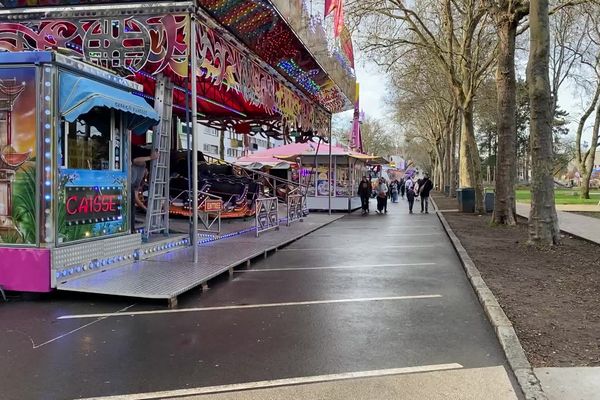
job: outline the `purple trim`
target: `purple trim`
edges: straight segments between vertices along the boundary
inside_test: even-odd
[[[47,292],[51,291],[50,282],[50,251],[46,249],[0,248],[0,284],[5,290],[31,292]]]

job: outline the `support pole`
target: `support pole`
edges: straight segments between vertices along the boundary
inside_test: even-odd
[[[328,195],[328,214],[331,215],[332,213],[332,192],[333,176],[332,147],[332,125],[331,116],[330,116],[328,133],[329,149],[328,158],[329,156],[329,164]]]
[[[197,67],[196,40],[196,24],[194,19],[192,19],[190,28],[191,32],[191,44],[190,48],[191,64],[191,87],[192,131],[192,197],[193,195],[192,230],[190,240],[193,250],[193,262],[198,262],[198,247],[197,243],[198,221],[198,153],[199,144],[198,142],[199,136],[197,130],[197,79],[196,75]]]

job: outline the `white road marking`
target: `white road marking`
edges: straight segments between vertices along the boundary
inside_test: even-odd
[[[427,236],[434,236],[445,235],[445,232],[438,232],[434,233],[410,233],[388,234],[378,235],[378,237],[404,237]],[[356,236],[356,233],[341,234],[312,234],[306,238],[325,237],[344,237],[346,236],[351,237]],[[357,238],[362,240],[361,236]]]
[[[149,400],[201,395],[271,388],[295,385],[319,383],[354,379],[378,377],[448,370],[463,369],[463,365],[456,363],[442,364],[376,370],[344,373],[314,376],[280,379],[225,385],[176,390],[102,397],[96,397],[80,400],[140,400],[145,399]]]
[[[226,310],[247,309],[295,306],[328,304],[345,303],[352,303],[386,301],[421,299],[441,298],[443,296],[436,294],[434,295],[398,296],[388,297],[359,298],[351,299],[344,299],[294,302],[278,303],[269,303],[249,305],[223,306],[163,310],[143,311],[131,312],[125,313],[121,312],[113,313],[66,315],[58,317],[59,320],[90,318],[103,318],[129,316],[146,315],[179,313],[192,312],[200,312]]]
[[[408,264],[372,264],[358,265],[336,266],[310,267],[302,267],[280,268],[248,269],[250,270],[235,270],[234,272],[238,273],[259,272],[286,271],[318,270],[343,269],[352,269],[375,268],[397,267],[422,266],[430,266],[438,264],[436,263],[410,263]]]
[[[320,251],[343,250],[349,250],[347,245],[344,247],[334,247],[312,248],[287,248],[279,249],[278,251]],[[438,244],[433,244],[431,245],[403,245],[381,246],[376,246],[377,250],[384,249],[400,249],[404,248],[408,249],[421,248],[427,248],[436,247]]]
[[[103,320],[108,317],[98,317],[97,319],[91,322],[72,330],[54,338],[40,344],[35,344],[35,343],[32,337],[20,331],[8,331],[10,332],[14,332],[22,334],[28,337],[31,343],[33,349],[37,349],[56,341],[83,329]],[[126,311],[137,304],[133,304],[118,311],[114,314],[117,314]]]

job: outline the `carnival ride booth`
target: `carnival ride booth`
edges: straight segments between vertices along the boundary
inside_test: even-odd
[[[62,268],[79,260],[79,270],[95,267],[84,262],[112,254],[126,254],[125,247],[139,247],[140,235],[129,234],[129,207],[131,199],[129,187],[129,146],[131,134],[143,134],[159,121],[158,115],[146,101],[132,93],[140,89],[138,84],[116,76],[105,70],[52,52],[0,53],[0,285],[7,290],[38,292],[49,291],[63,275],[69,274]]]
[[[290,144],[258,152],[246,157],[239,158],[235,163],[241,165],[279,165],[283,162],[287,163],[289,170],[289,179],[299,183],[304,190],[308,209],[313,210],[329,210],[329,188],[331,191],[331,209],[339,211],[352,211],[362,206],[358,194],[358,185],[363,176],[367,175],[368,167],[371,162],[386,163],[384,159],[360,153],[337,146],[331,146],[332,167],[331,186],[329,176],[329,145],[316,142]]]
[[[254,204],[260,193],[261,185],[258,181],[249,177],[236,174],[232,165],[221,163],[209,163],[201,153],[198,158],[200,161],[198,165],[198,184],[200,195],[199,203],[201,211],[206,211],[207,203],[203,201],[207,196],[220,198],[222,202],[221,218],[234,218],[252,216],[255,212]],[[188,151],[172,151],[171,156],[171,175],[169,189],[170,194],[169,211],[172,216],[179,216],[190,217],[192,213],[192,199],[190,195],[190,186],[189,169],[187,159]]]

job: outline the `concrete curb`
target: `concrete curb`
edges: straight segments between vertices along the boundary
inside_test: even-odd
[[[528,360],[511,323],[493,294],[482,278],[479,271],[458,238],[454,233],[432,197],[433,202],[437,214],[460,259],[466,274],[494,330],[511,368],[526,399],[531,400],[548,400]]]

